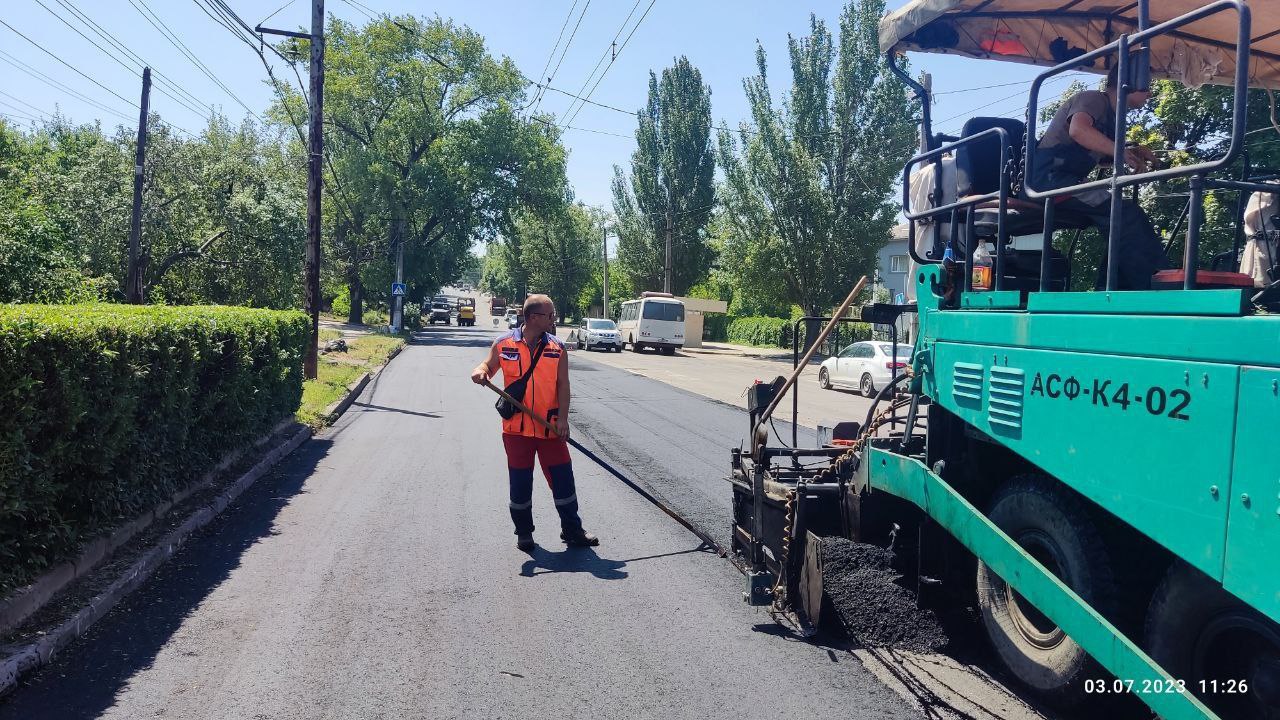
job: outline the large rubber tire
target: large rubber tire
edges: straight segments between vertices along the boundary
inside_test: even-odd
[[[668,356],[674,356],[676,349],[673,347],[665,346],[661,348],[661,354]]]
[[[1014,477],[994,497],[988,517],[1094,608],[1106,616],[1114,616],[1117,593],[1112,566],[1099,533],[1081,501],[1058,486],[1051,478],[1033,474]],[[979,560],[976,577],[976,590],[981,619],[992,645],[1008,670],[1042,699],[1056,705],[1069,705],[1084,698],[1082,683],[1088,678],[1106,677],[1094,660],[1078,645],[1008,585],[984,563]]]
[[[828,369],[825,367],[821,367],[819,371],[818,381],[821,389],[828,390],[832,388],[831,382],[830,381]]]
[[[1145,644],[1148,654],[1175,678],[1184,680],[1188,691],[1195,693],[1221,717],[1274,720],[1280,718],[1280,626],[1223,589],[1221,585],[1183,561],[1176,561],[1170,569],[1152,597],[1145,623]],[[1248,683],[1248,692],[1240,693],[1235,685],[1243,679]],[[1202,692],[1206,688],[1216,688],[1219,692]]]
[[[874,397],[876,392],[874,386],[870,373],[864,373],[860,380],[859,390],[862,395],[866,397]]]
[[[633,338],[630,342],[632,352],[638,353],[642,352],[643,348],[643,344],[635,342]]]

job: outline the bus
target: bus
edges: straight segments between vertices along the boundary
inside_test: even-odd
[[[684,345],[685,317],[684,304],[669,293],[643,292],[640,298],[622,303],[618,328],[625,345],[630,345],[632,352],[640,352],[646,348],[654,348],[666,355],[674,355],[675,351]]]

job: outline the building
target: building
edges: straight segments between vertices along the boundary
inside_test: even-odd
[[[889,292],[890,302],[906,302],[898,299],[899,294],[905,295],[910,260],[907,247],[908,239],[908,227],[905,223],[893,226],[889,242],[879,250],[874,285],[875,291],[885,287]]]

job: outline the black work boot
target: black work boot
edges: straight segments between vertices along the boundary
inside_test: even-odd
[[[522,551],[526,552],[530,552],[535,549],[536,544],[531,533],[526,534],[519,534],[517,541],[517,548]]]
[[[580,529],[575,532],[568,531],[562,532],[561,537],[566,544],[572,547],[590,547],[599,545],[599,537]]]

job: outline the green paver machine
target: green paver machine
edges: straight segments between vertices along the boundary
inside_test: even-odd
[[[904,214],[910,222],[918,331],[909,375],[882,389],[865,421],[842,424],[844,441],[807,449],[770,446],[762,427],[782,383],[755,385],[749,397],[752,446],[733,451],[733,549],[749,567],[746,600],[805,621],[820,612],[817,537],[832,534],[881,545],[891,532],[922,588],[952,588],[975,603],[996,654],[1014,677],[1045,698],[1073,700],[1088,694],[1132,693],[1165,718],[1280,718],[1280,468],[1269,439],[1280,424],[1280,315],[1273,314],[1280,266],[1268,269],[1269,284],[1201,262],[1199,241],[1206,193],[1273,193],[1275,188],[1240,170],[1248,88],[1280,88],[1280,1],[916,0],[882,19],[879,36],[890,66],[921,100],[925,149],[903,169]],[[1192,165],[1128,174],[1123,167],[1127,117],[1116,112],[1114,172],[1097,180],[1055,190],[1031,187],[1040,87],[1055,76],[1080,69],[1104,73],[1119,64],[1119,106],[1154,77],[1234,86],[1230,144],[1223,156]],[[1117,291],[1116,243],[1108,244],[1105,291],[1069,292],[1070,258],[1054,248],[1053,235],[1081,227],[1055,211],[1059,200],[1088,190],[1111,190],[1112,218],[1118,218],[1121,193],[1174,178],[1188,178],[1190,188],[1181,269],[1161,273],[1154,291]],[[932,135],[929,94],[898,65],[907,51],[946,53],[1045,66],[1031,86],[1026,121],[974,117],[958,139]],[[971,271],[979,242],[995,245],[990,290],[975,290]],[[911,205],[912,173],[932,164],[936,185],[928,203]],[[961,167],[959,192],[943,187],[946,161]],[[921,243],[917,233],[930,226],[932,240]]]

